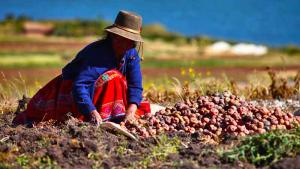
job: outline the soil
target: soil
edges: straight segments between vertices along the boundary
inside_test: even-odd
[[[87,123],[80,122],[72,118],[62,124],[56,124],[52,122],[47,122],[31,127],[19,126],[15,127],[11,125],[11,121],[15,113],[5,113],[0,116],[0,166],[10,166],[7,168],[19,168],[22,166],[15,160],[21,157],[25,156],[29,158],[29,163],[22,165],[34,168],[42,164],[53,165],[65,168],[90,168],[94,167],[113,168],[142,167],[141,163],[151,152],[153,147],[159,144],[155,138],[150,138],[137,142],[112,132],[99,129]],[[256,168],[255,166],[245,162],[226,163],[219,158],[216,150],[236,143],[237,139],[233,137],[229,138],[219,145],[214,145],[202,142],[200,133],[189,134],[185,133],[169,133],[167,138],[172,138],[177,137],[183,143],[179,146],[178,153],[170,153],[165,159],[161,160],[154,159],[148,166],[148,168],[226,168]],[[299,168],[300,160],[300,155],[294,158],[286,158],[272,165],[271,168],[277,169],[284,168]],[[53,163],[42,163],[40,159],[47,159],[48,157]]]
[[[300,155],[298,155],[294,158],[285,158],[279,161],[275,164],[271,165],[271,167],[269,168],[274,169],[300,169]]]
[[[6,79],[11,80],[15,79],[21,76],[29,84],[33,83],[37,81],[42,83],[46,83],[61,73],[61,68],[37,68],[15,69],[10,69],[0,68],[1,76],[4,75]],[[224,68],[218,67],[216,68],[196,68],[194,72],[201,73],[204,75],[208,72],[211,72],[211,76],[216,77],[222,77],[225,73],[230,80],[240,81],[248,81],[246,74],[259,73],[267,72],[265,68],[241,68],[237,67],[231,68]],[[149,79],[153,79],[157,78],[158,73],[162,78],[163,76],[170,77],[176,77],[180,79],[182,78],[180,74],[181,70],[177,68],[143,68],[142,71],[144,77]],[[291,66],[286,68],[276,67],[272,68],[272,70],[276,71],[295,72],[300,68],[298,67]],[[1,83],[4,79],[2,76],[0,81]]]
[[[9,51],[22,52],[38,52],[42,51],[43,52],[62,51],[66,51],[67,49],[71,49],[78,50],[84,47],[87,43],[88,42],[57,42],[59,41],[51,42],[42,42],[38,41],[36,42],[25,42],[27,43],[21,42],[1,42],[0,45],[0,51],[3,52]]]

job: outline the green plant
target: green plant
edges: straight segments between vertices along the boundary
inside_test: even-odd
[[[88,154],[88,158],[93,161],[93,164],[92,169],[96,169],[101,168],[102,162],[102,157],[103,155],[99,153],[92,152]]]
[[[29,163],[29,158],[24,154],[21,155],[16,158],[16,160],[18,164],[19,165],[23,167],[28,165]]]
[[[128,141],[124,141],[120,143],[116,149],[117,154],[121,156],[125,154],[127,152],[127,148],[126,148],[128,143],[126,142]]]
[[[7,169],[11,168],[9,165],[4,163],[0,162],[0,169]]]
[[[161,161],[165,160],[168,155],[172,153],[177,153],[178,149],[180,145],[180,141],[177,137],[171,138],[165,135],[160,135],[156,140],[157,144],[154,146],[149,148],[151,148],[150,154],[149,152],[147,155],[142,159],[144,160],[139,161],[138,164],[133,164],[139,166],[140,166],[143,168],[147,168],[153,163],[156,161]]]
[[[35,165],[36,168],[43,169],[59,169],[62,167],[58,166],[57,162],[52,159],[48,156],[42,156],[44,157],[39,157]]]
[[[278,50],[289,55],[300,55],[300,47],[298,46],[292,45],[288,45],[288,46],[280,48]]]
[[[64,21],[54,21],[54,30],[53,35],[60,36],[66,36],[70,37],[73,36],[77,37],[91,35],[103,35],[103,30],[109,23],[105,21],[101,20],[66,20]]]
[[[235,148],[223,151],[220,151],[220,155],[222,159],[228,162],[232,162],[238,160],[247,161],[258,166],[263,166],[268,165],[288,156],[291,157],[295,156],[296,154],[300,152],[300,127],[295,129],[288,132],[284,131],[275,131],[269,132],[264,134],[247,137],[240,142]]]

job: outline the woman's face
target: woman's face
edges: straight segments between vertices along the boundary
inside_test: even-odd
[[[128,39],[121,36],[115,34],[111,34],[112,40],[112,42],[113,48],[117,56],[118,57],[124,55],[125,52],[130,49],[134,47],[134,41]]]

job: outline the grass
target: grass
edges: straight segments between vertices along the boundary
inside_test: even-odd
[[[176,78],[166,78],[155,81],[148,78],[148,82],[144,82],[145,96],[147,98],[152,102],[167,105],[176,102],[185,98],[193,99],[199,96],[228,91],[234,94],[245,97],[247,99],[253,100],[258,99],[289,99],[300,94],[300,72],[295,72],[290,75],[279,76],[283,72],[273,71],[271,68],[268,72],[260,73],[252,73],[248,75],[241,75],[251,78],[245,80],[241,83],[224,74],[220,77],[213,76],[208,72],[205,74],[198,73],[192,68],[186,69],[182,67],[180,80]]]
[[[186,59],[178,60],[165,60],[149,58],[146,58],[144,62],[142,62],[143,66],[143,67],[148,68],[162,68],[160,67],[167,68],[172,68],[185,67],[183,68],[192,67],[240,67],[249,68],[254,67],[279,66],[277,67],[291,66],[295,65],[299,66],[300,60],[299,58],[291,57],[277,56],[273,56],[275,57],[265,57],[257,58],[255,59],[251,57],[243,58],[211,58],[203,59],[205,58],[194,59],[190,59],[184,60]]]
[[[3,53],[1,54],[0,55],[0,67],[3,68],[23,68],[42,67],[60,67],[64,65],[63,60],[61,56],[57,54],[43,53],[39,53],[23,54],[19,53],[11,54],[7,53]]]
[[[299,65],[300,59],[288,57],[284,59],[277,57],[272,57],[272,61],[266,57],[267,58],[255,59],[250,58],[232,59],[217,58],[203,59],[181,60],[163,60],[150,58],[146,58],[142,63],[142,67],[147,68],[177,68],[179,67],[184,68],[209,67],[207,68],[220,67],[245,67],[243,68],[275,66],[278,67],[291,66],[295,66]],[[22,68],[55,67],[59,68],[64,66],[67,62],[65,59],[63,54],[54,53],[52,52],[36,53],[6,52],[2,52],[0,55],[0,68]]]
[[[300,152],[300,128],[295,129],[288,132],[286,131],[274,131],[259,135],[247,137],[241,141],[239,145],[235,148],[223,151],[220,152],[220,156],[226,161],[231,162],[239,160],[249,162],[258,166],[262,166],[269,165],[285,157],[293,157]]]
[[[165,135],[159,135],[161,136],[157,137],[156,142],[157,144],[151,147],[148,148],[152,149],[150,151],[150,153],[146,154],[142,160],[133,164],[133,168],[140,167],[144,168],[148,168],[152,166],[150,165],[153,164],[158,161],[164,161],[168,155],[173,153],[177,153],[178,149],[180,145],[180,141],[177,137],[171,138]]]
[[[276,66],[281,67],[288,66],[299,65],[300,58],[294,57],[283,57],[276,56],[272,57],[264,57],[255,59],[251,58],[214,58],[198,58],[184,60],[172,59],[163,60],[156,58],[146,58],[142,63],[142,67],[147,68],[176,68],[180,67],[184,68],[197,67],[244,67],[246,68],[257,67]],[[71,54],[71,56],[75,55],[74,52],[70,53],[66,52],[50,52],[52,51],[44,52],[28,52],[24,53],[20,51],[13,51],[9,52],[0,52],[0,68],[19,68],[52,67],[63,67],[64,63],[65,65]],[[65,58],[67,54],[68,58]]]

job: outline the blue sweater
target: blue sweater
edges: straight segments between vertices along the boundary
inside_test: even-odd
[[[100,75],[109,70],[114,69],[118,69],[125,77],[126,75],[128,89],[127,92],[128,103],[134,103],[139,105],[142,99],[142,76],[140,68],[140,58],[135,48],[133,48],[127,51],[121,60],[122,66],[119,67],[114,52],[109,39],[101,40],[92,43],[87,46],[80,51],[75,58],[62,69],[62,73],[63,79],[68,80],[73,80],[73,89],[72,87],[73,98],[77,105],[80,112],[85,115],[96,109],[95,105],[92,102],[93,95],[94,91],[94,86],[96,81]]]

